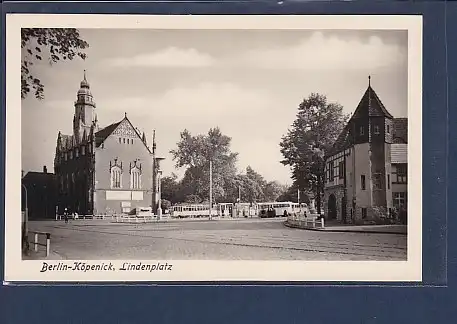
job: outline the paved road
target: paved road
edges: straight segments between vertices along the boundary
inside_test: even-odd
[[[195,259],[218,260],[406,260],[407,253],[406,249],[407,239],[405,235],[352,233],[330,233],[288,228],[283,225],[284,219],[241,219],[235,220],[172,221],[165,223],[128,224],[113,223],[107,220],[77,220],[65,225],[63,221],[49,221],[31,222],[29,226],[31,230],[35,230],[51,232],[51,249],[64,259],[108,260],[125,259],[151,259],[184,260]]]

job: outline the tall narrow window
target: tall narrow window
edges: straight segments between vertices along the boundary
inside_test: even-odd
[[[338,169],[339,175],[339,179],[344,179],[344,162],[342,161],[340,162],[339,163],[339,171]]]
[[[333,161],[328,163],[329,171],[329,182],[335,181],[334,180],[334,168]]]
[[[406,184],[407,182],[407,165],[405,164],[398,164],[396,167],[396,178],[397,178],[395,182],[397,183]]]
[[[390,125],[387,125],[387,133],[390,134]]]
[[[365,219],[367,216],[367,208],[363,208],[361,209],[362,211],[362,219]]]
[[[381,190],[383,189],[382,182],[382,174],[380,173],[374,173],[373,176],[373,190]]]
[[[365,176],[366,175],[361,175],[361,190],[365,190],[366,189]]]
[[[122,138],[119,137],[119,142],[121,145],[122,142]]]
[[[115,189],[122,188],[122,171],[120,167],[116,165],[111,168],[111,188]]]
[[[360,126],[360,135],[364,135],[364,126]]]
[[[135,166],[131,171],[130,184],[130,188],[133,189],[141,189],[142,185],[141,180],[141,170],[137,167]]]
[[[387,189],[390,189],[390,174],[388,174],[387,177]]]

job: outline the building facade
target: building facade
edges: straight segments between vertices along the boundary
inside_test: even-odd
[[[55,185],[56,183],[54,174],[47,171],[47,167],[45,165],[42,172],[28,172],[22,178],[22,211],[27,211],[28,215],[28,219],[32,220],[37,219],[54,219],[56,211],[57,193]]]
[[[406,207],[407,185],[407,118],[394,118],[386,109],[369,82],[367,89],[355,111],[330,151],[326,154],[325,163],[324,198],[326,219],[335,219],[345,223],[354,223],[375,222],[384,217],[392,217],[394,208]]]
[[[158,187],[155,183],[159,169],[155,156],[155,140],[154,136],[152,147],[148,147],[145,133],[141,134],[132,124],[125,113],[124,118],[104,128],[99,127],[96,111],[96,105],[84,72],[84,78],[77,93],[77,99],[74,104],[73,135],[65,135],[58,132],[54,165],[55,175],[58,191],[58,213],[63,213],[64,209],[81,214],[109,214],[132,213],[138,208],[156,208]]]

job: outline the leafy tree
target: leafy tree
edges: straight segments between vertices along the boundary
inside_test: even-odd
[[[21,46],[22,50],[21,73],[21,95],[23,100],[33,88],[36,99],[44,99],[44,86],[39,78],[34,75],[31,70],[34,62],[46,59],[51,65],[60,61],[72,60],[77,57],[84,59],[87,57],[83,50],[89,47],[89,44],[81,38],[78,30],[71,28],[21,28]]]
[[[166,200],[170,201],[171,203],[175,203],[179,202],[180,198],[179,196],[180,190],[180,184],[177,180],[177,175],[173,173],[172,172],[171,176],[166,176],[161,179],[161,197]]]
[[[298,184],[294,183],[283,191],[278,198],[278,201],[289,201],[297,203],[298,201]],[[309,194],[306,192],[300,191],[300,203],[305,203],[309,204],[310,200]]]
[[[192,136],[188,130],[184,130],[181,134],[181,138],[177,145],[177,149],[170,151],[177,168],[185,167],[186,169],[184,177],[181,183],[182,189],[187,195],[191,194],[196,195],[203,199],[209,196],[209,180],[210,160],[212,163],[212,178],[213,196],[216,201],[221,201],[228,193],[231,185],[236,175],[236,165],[237,153],[231,152],[230,148],[231,138],[222,134],[219,128],[211,128],[206,135],[200,135]]]
[[[187,195],[184,202],[190,204],[197,204],[201,202],[201,198],[197,195]]]
[[[266,183],[263,189],[264,200],[267,201],[277,201],[279,197],[283,192],[284,190],[283,186],[276,181],[271,181],[267,183]]]
[[[168,209],[170,209],[171,205],[172,205],[170,201],[165,199],[161,199],[161,207],[163,210]]]
[[[280,143],[281,152],[285,158],[280,163],[290,166],[292,171],[292,177],[298,188],[302,191],[308,190],[315,193],[318,209],[320,213],[321,199],[321,195],[323,191],[322,179],[324,171],[324,156],[332,146],[344,127],[348,117],[343,112],[343,107],[337,103],[329,103],[324,95],[313,93],[307,98],[305,98],[299,106],[296,118],[288,132],[282,139]]]

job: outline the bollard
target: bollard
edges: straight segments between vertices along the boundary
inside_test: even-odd
[[[46,233],[46,256],[48,257],[50,253],[50,238],[51,234],[50,233]]]
[[[324,228],[324,219],[322,216],[321,221],[321,228]]]
[[[34,251],[37,252],[38,252],[38,233],[35,233],[34,240],[34,244],[35,242],[34,247]]]

